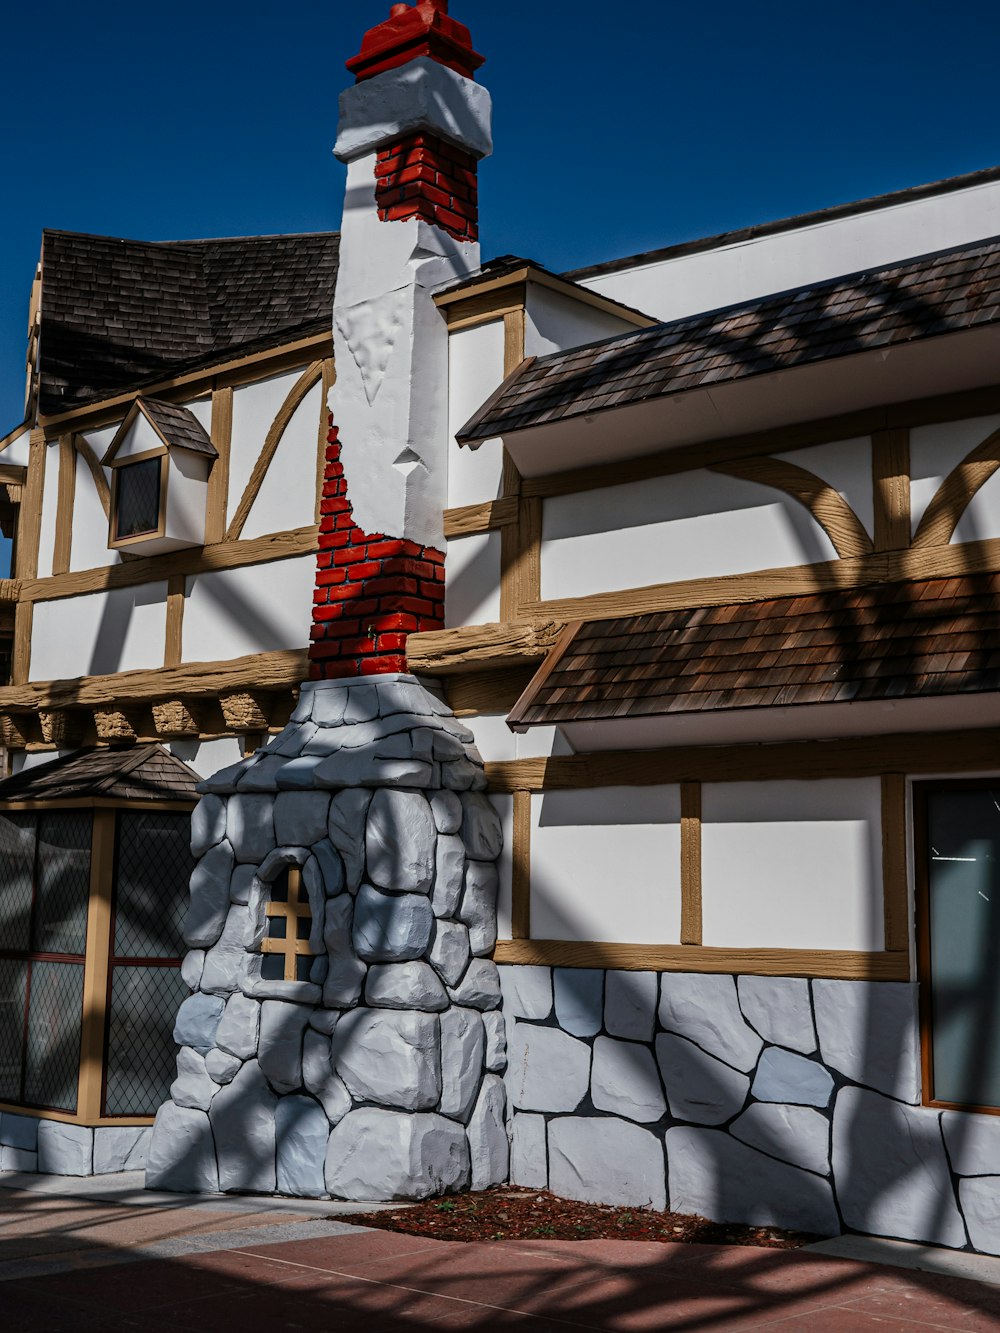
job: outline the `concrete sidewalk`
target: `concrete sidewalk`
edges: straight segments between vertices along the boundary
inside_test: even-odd
[[[331,1329],[339,1333],[422,1333],[443,1328],[559,1330],[576,1329],[790,1330],[901,1333],[923,1329],[1000,1330],[1000,1261],[849,1237],[800,1251],[605,1241],[532,1241],[462,1245],[358,1228],[349,1222],[358,1206],[305,1201],[145,1194],[139,1176],[77,1181],[0,1177],[0,1308],[18,1333],[123,1333],[127,1330],[195,1330],[204,1333]]]

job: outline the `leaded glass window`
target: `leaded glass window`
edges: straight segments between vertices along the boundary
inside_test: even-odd
[[[126,464],[116,470],[115,537],[119,540],[144,534],[156,532],[159,526],[160,512],[161,458],[154,458]]]

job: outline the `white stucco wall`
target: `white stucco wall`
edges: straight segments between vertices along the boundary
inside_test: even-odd
[[[871,537],[874,530],[874,514],[871,437],[859,437],[788,452],[777,456],[810,472],[822,479],[841,495],[852,509]]]
[[[308,643],[315,569],[314,556],[298,558],[189,577],[183,624],[183,661],[225,660],[253,653],[304,647]]]
[[[661,944],[680,942],[680,793],[677,785],[546,792],[531,797],[531,930],[532,938]]]
[[[36,604],[33,617],[30,679],[40,681],[163,667],[165,645],[167,585],[162,581]]]
[[[506,762],[527,758],[545,758],[555,755],[568,755],[574,753],[564,735],[555,727],[534,727],[524,733],[513,733],[507,724],[505,713],[490,713],[462,719],[463,723],[473,731],[476,745],[486,763]]]
[[[201,778],[209,778],[217,772],[238,762],[243,756],[243,737],[223,737],[207,741],[187,740],[176,740],[169,743],[171,753],[189,765]]]
[[[966,456],[1000,426],[1000,414],[951,422],[937,423],[912,429],[910,439],[911,469],[911,524],[914,532],[943,480]],[[952,540],[958,542],[981,539],[1000,535],[1000,487],[996,486],[994,477],[977,493],[957,527]]]
[[[124,461],[133,457],[163,448],[163,441],[145,416],[140,411],[130,426],[115,453],[115,462]]]
[[[578,596],[652,584],[818,562],[837,558],[832,544],[804,507],[770,488],[702,470],[545,500],[541,557],[543,599]]]
[[[447,544],[445,622],[447,627],[498,622],[500,618],[500,564],[501,542],[500,533],[495,531],[451,540]]]
[[[18,466],[27,467],[30,453],[30,430],[26,430],[16,438],[12,440],[0,453],[0,463],[6,466]]]
[[[542,356],[634,331],[636,327],[633,323],[534,283],[528,283],[526,306],[525,355]]]
[[[90,468],[84,460],[77,457],[73,528],[70,567],[71,571],[103,567],[121,563],[119,553],[108,549],[109,522],[102,505]],[[102,430],[87,432],[85,438],[98,461],[102,458],[119,427],[118,423]],[[111,469],[103,468],[103,473],[109,488],[111,484]]]
[[[304,367],[299,367],[261,381],[236,388],[233,394],[233,413],[227,522],[231,520],[238,506],[269,429],[289,392],[300,376]],[[314,493],[314,482],[309,488],[310,498]],[[312,519],[312,506],[308,522]]]
[[[56,524],[59,466],[59,446],[54,440],[46,446],[46,454],[39,542],[38,573],[40,577],[48,577],[52,574]]]
[[[864,950],[880,950],[884,944],[881,869],[881,792],[879,779],[706,784],[702,792],[703,943],[708,946]]]
[[[182,449],[175,449],[169,453],[166,504],[166,537],[170,539],[199,546],[204,544],[209,470],[211,462],[207,457]]]
[[[306,526],[314,522],[322,390],[322,384],[316,384],[306,395],[286,427],[257,497],[250,511],[242,535],[245,539]]]
[[[502,450],[495,445],[477,449],[461,448],[455,443],[454,436],[503,380],[505,324],[501,319],[452,333],[449,338],[449,413],[448,508],[483,503],[497,498],[501,492],[502,472]]]
[[[493,794],[489,798],[500,818],[503,838],[503,847],[497,866],[499,877],[497,904],[497,930],[499,939],[510,939],[512,932],[511,924],[512,914],[512,839],[513,817],[513,796],[504,794]]]

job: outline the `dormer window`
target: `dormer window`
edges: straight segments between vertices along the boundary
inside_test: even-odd
[[[137,398],[111,443],[102,462],[112,470],[109,547],[151,555],[204,544],[209,471],[218,455],[202,423],[191,409],[153,399]]]

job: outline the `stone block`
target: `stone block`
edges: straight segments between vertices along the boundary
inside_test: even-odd
[[[435,879],[431,905],[437,918],[449,918],[454,916],[458,910],[462,894],[464,881],[465,853],[464,845],[459,837],[451,835],[439,835],[437,839]]]
[[[552,973],[548,967],[505,965],[499,969],[504,1012],[508,1017],[542,1021],[548,1018],[553,1009],[553,994]]]
[[[737,981],[739,1002],[744,1017],[766,1042],[808,1055],[817,1050],[817,1040],[813,1020],[808,981],[802,978],[751,976],[740,976]]]
[[[114,1174],[129,1171],[141,1170],[145,1168],[152,1131],[148,1128],[101,1127],[94,1129],[94,1147],[93,1170],[94,1175]]]
[[[475,956],[487,956],[492,955],[497,939],[496,908],[499,878],[496,865],[485,862],[468,861],[466,865],[464,890],[458,915],[460,921],[468,927],[472,951]]]
[[[953,1170],[957,1175],[966,1176],[1000,1175],[1000,1117],[993,1115],[979,1115],[968,1112],[945,1111],[942,1116],[942,1128],[946,1146]]]
[[[778,1226],[828,1236],[839,1234],[841,1228],[829,1181],[758,1152],[720,1131],[679,1126],[667,1131],[666,1148],[669,1171],[671,1210],[682,1213],[695,1213],[714,1221],[760,1226]]]
[[[524,1023],[516,1023],[509,1046],[508,1075],[512,1104],[515,1109],[545,1112],[572,1112],[578,1108],[590,1089],[591,1050],[588,1045],[556,1029],[539,1027]]]
[[[655,1045],[657,1062],[664,1085],[671,1114],[676,1118],[706,1125],[717,1125],[729,1120],[744,1106],[750,1085],[749,1078],[682,1037],[669,1033],[657,1035]]]
[[[39,1172],[44,1174],[79,1177],[90,1177],[93,1173],[93,1130],[88,1127],[42,1120],[39,1122],[37,1146]]]
[[[275,798],[273,812],[275,841],[280,845],[309,847],[326,838],[330,797],[327,792],[305,791],[284,791]]]
[[[230,883],[230,902],[245,906],[250,902],[250,896],[256,873],[256,867],[252,865],[238,865],[234,867]]]
[[[0,1146],[0,1172],[12,1172],[20,1174],[34,1174],[38,1172],[38,1152],[7,1146]]]
[[[633,1124],[612,1118],[567,1117],[550,1121],[548,1128],[549,1187],[557,1196],[614,1206],[666,1208],[666,1175],[662,1141],[652,1133]]]
[[[499,857],[503,844],[501,823],[495,809],[486,796],[479,792],[464,792],[461,797],[463,813],[461,836],[469,859],[492,862]],[[458,765],[448,765],[452,769]]]
[[[980,1176],[961,1180],[959,1186],[959,1199],[973,1249],[984,1254],[1000,1255],[1000,1176]]]
[[[308,743],[317,733],[319,729],[312,721],[306,720],[300,723],[292,722],[277,735],[270,740],[265,748],[267,754],[290,758],[299,757]]]
[[[485,780],[480,784],[477,780],[483,777],[481,771],[472,763],[465,759],[441,762],[441,785],[446,788],[457,793],[465,793],[473,791],[479,784],[480,788],[485,786]]]
[[[482,1014],[486,1041],[484,1064],[488,1072],[503,1073],[507,1066],[507,1044],[505,1020],[501,1012],[493,1011]]]
[[[233,867],[233,853],[229,843],[224,841],[210,849],[200,860],[192,873],[190,884],[190,902],[182,928],[183,939],[189,948],[207,948],[215,944],[221,935],[225,925],[230,903],[230,884]]]
[[[274,818],[274,800],[268,795],[249,795],[241,793],[229,799],[227,814],[227,835],[237,861],[243,863],[261,863],[275,845]]]
[[[836,1097],[833,1119],[833,1171],[843,1218],[850,1229],[901,1239],[955,1247],[965,1246],[965,1229],[954,1199],[952,1181],[940,1130],[940,1113],[922,1108],[914,1108],[864,1088],[843,1087]]]
[[[348,699],[348,690],[339,682],[320,682],[309,692],[311,696],[311,719],[320,727],[339,727],[343,721]]]
[[[207,1073],[205,1056],[190,1047],[182,1047],[177,1056],[177,1077],[170,1087],[170,1098],[177,1106],[207,1111],[220,1086]]]
[[[229,1083],[239,1071],[243,1062],[240,1058],[217,1048],[209,1052],[205,1059],[205,1071],[213,1081],[221,1086]]]
[[[440,704],[416,678],[399,676],[395,678],[380,678],[376,683],[379,700],[379,715],[385,717],[406,713],[429,717],[437,714]]]
[[[221,842],[226,833],[226,803],[216,795],[208,794],[203,796],[192,812],[191,821],[191,851],[193,856],[200,857],[212,847]]]
[[[191,1048],[205,1055],[216,1043],[217,1034],[226,1006],[226,1001],[215,995],[194,994],[184,1001],[178,1011],[173,1034],[174,1041],[178,1046]]]
[[[213,1135],[208,1115],[202,1111],[177,1107],[172,1103],[167,1103],[158,1110],[147,1154],[145,1184],[147,1189],[158,1189],[183,1193],[218,1193],[219,1181]]]
[[[303,1051],[303,1079],[305,1087],[321,1104],[330,1124],[337,1124],[350,1111],[352,1104],[351,1097],[344,1083],[334,1071],[331,1060],[331,1037],[308,1029],[305,1035]]]
[[[355,903],[353,934],[354,947],[358,955],[367,962],[396,962],[417,959],[428,949],[434,922],[433,911],[427,898],[418,893],[389,894],[365,883],[359,891]]]
[[[324,1168],[330,1125],[322,1107],[310,1097],[289,1096],[280,1098],[275,1113],[276,1147],[276,1186],[278,1193],[294,1197],[318,1198],[326,1195]]]
[[[825,1063],[853,1081],[911,1104],[916,1104],[920,1099],[919,1046],[916,985],[904,983],[818,980],[813,982],[814,1006],[821,1053]]]
[[[248,914],[242,906],[234,905],[229,908],[224,929],[217,943],[205,953],[200,989],[209,994],[229,996],[239,989],[248,957],[246,947],[249,925]]]
[[[548,1175],[546,1139],[547,1135],[545,1118],[541,1115],[520,1113],[513,1116],[512,1125],[510,1163],[510,1184],[524,1188],[539,1189],[548,1189]]]
[[[210,777],[197,784],[196,789],[199,793],[213,793],[227,795],[235,792],[238,783],[258,760],[256,756],[251,759],[245,759],[218,771]]]
[[[348,691],[348,697],[343,716],[344,725],[360,723],[376,718],[379,714],[379,698],[378,693],[374,685],[360,685],[351,687]]]
[[[262,1003],[258,1055],[260,1069],[274,1090],[280,1093],[291,1092],[302,1086],[302,1052],[304,1035],[311,1011],[302,1005],[273,1000]]]
[[[33,1117],[23,1116],[13,1112],[3,1112],[0,1116],[0,1145],[32,1152],[37,1152],[38,1129],[39,1120]]]
[[[653,972],[607,971],[605,979],[604,1025],[612,1036],[638,1041],[652,1042],[655,1028],[658,976]]]
[[[459,983],[471,958],[471,949],[468,929],[460,923],[437,919],[435,923],[429,958],[433,967],[446,985],[455,986]]]
[[[248,1061],[232,1083],[220,1090],[213,1102],[210,1114],[211,1127],[215,1142],[219,1171],[219,1188],[224,1192],[238,1191],[272,1193],[276,1186],[275,1115],[277,1099],[256,1061]]]
[[[182,978],[189,991],[197,991],[199,987],[204,968],[205,952],[199,949],[195,949],[187,952],[182,963],[181,970]]]
[[[448,1008],[449,1002],[445,989],[432,967],[423,960],[392,964],[373,964],[368,971],[365,987],[365,1003],[371,1007],[393,1009],[409,1009],[427,1012],[439,1012]]]
[[[330,1007],[351,1008],[359,1002],[363,989],[367,972],[366,965],[353,956],[330,957],[328,972],[322,991],[323,1004]]]
[[[738,1001],[735,978],[727,975],[669,973],[662,976],[659,1015],[660,1026],[667,1031],[687,1038],[709,1054],[743,1072],[753,1070],[763,1045],[761,1038],[745,1023]]]
[[[649,1047],[637,1043],[621,1041],[601,1036],[594,1042],[591,1081],[591,1097],[596,1108],[622,1118],[642,1123],[655,1123],[665,1114],[666,1104],[656,1064]]]
[[[506,1096],[503,1080],[495,1074],[486,1074],[467,1129],[470,1152],[471,1187],[475,1192],[508,1182],[510,1146],[505,1123]]]
[[[501,995],[497,967],[491,960],[474,958],[458,986],[448,989],[449,996],[456,1004],[484,1010],[496,1009],[500,1005]]]
[[[409,1111],[428,1110],[437,1107],[441,1094],[441,1076],[439,1020],[436,1015],[384,1010],[359,1009],[343,1015],[332,1037],[332,1061],[335,1070],[355,1098]]]
[[[324,838],[315,844],[312,849],[326,896],[331,898],[343,893],[346,887],[346,874],[343,860],[328,838]]]
[[[462,1126],[437,1114],[411,1115],[376,1108],[363,1108],[350,1113],[331,1133],[326,1162],[326,1184],[331,1196],[358,1201],[419,1200],[468,1188],[471,1179],[468,1138]]]
[[[428,893],[434,883],[436,832],[430,806],[421,793],[384,789],[375,792],[368,813],[366,829],[366,852],[368,877],[376,886],[397,892]]]
[[[437,830],[440,834],[451,835],[457,834],[461,828],[462,818],[462,806],[460,798],[453,791],[441,791],[431,794],[429,798],[433,817]]]
[[[259,1002],[241,994],[231,996],[226,1005],[215,1035],[215,1043],[224,1051],[243,1060],[251,1059],[257,1055],[261,1006]]]
[[[311,1029],[328,1037],[332,1035],[340,1017],[339,1011],[328,1009],[315,1009],[310,1013],[309,1024]]]
[[[828,1105],[833,1092],[834,1080],[823,1064],[777,1047],[769,1047],[762,1055],[753,1082],[753,1096],[762,1102],[781,1103],[822,1108]]]
[[[286,765],[290,762],[281,756],[259,752],[251,759],[245,760],[243,766],[243,774],[238,783],[238,790],[241,795],[270,794],[277,790],[279,780]]]
[[[442,1091],[438,1110],[442,1114],[465,1123],[472,1112],[482,1080],[485,1048],[485,1033],[482,1016],[474,1010],[451,1007],[440,1018]]]
[[[579,1037],[589,1037],[601,1030],[603,1017],[604,993],[604,972],[598,969],[555,968],[553,975],[555,1008],[557,1022],[566,1032]]]
[[[830,1122],[822,1115],[810,1107],[757,1103],[750,1106],[730,1127],[730,1133],[747,1145],[794,1165],[821,1175],[830,1175]]]
[[[318,785],[318,771],[322,762],[318,757],[303,753],[300,757],[283,762],[275,774],[275,785],[280,792],[305,793],[313,792]]]

